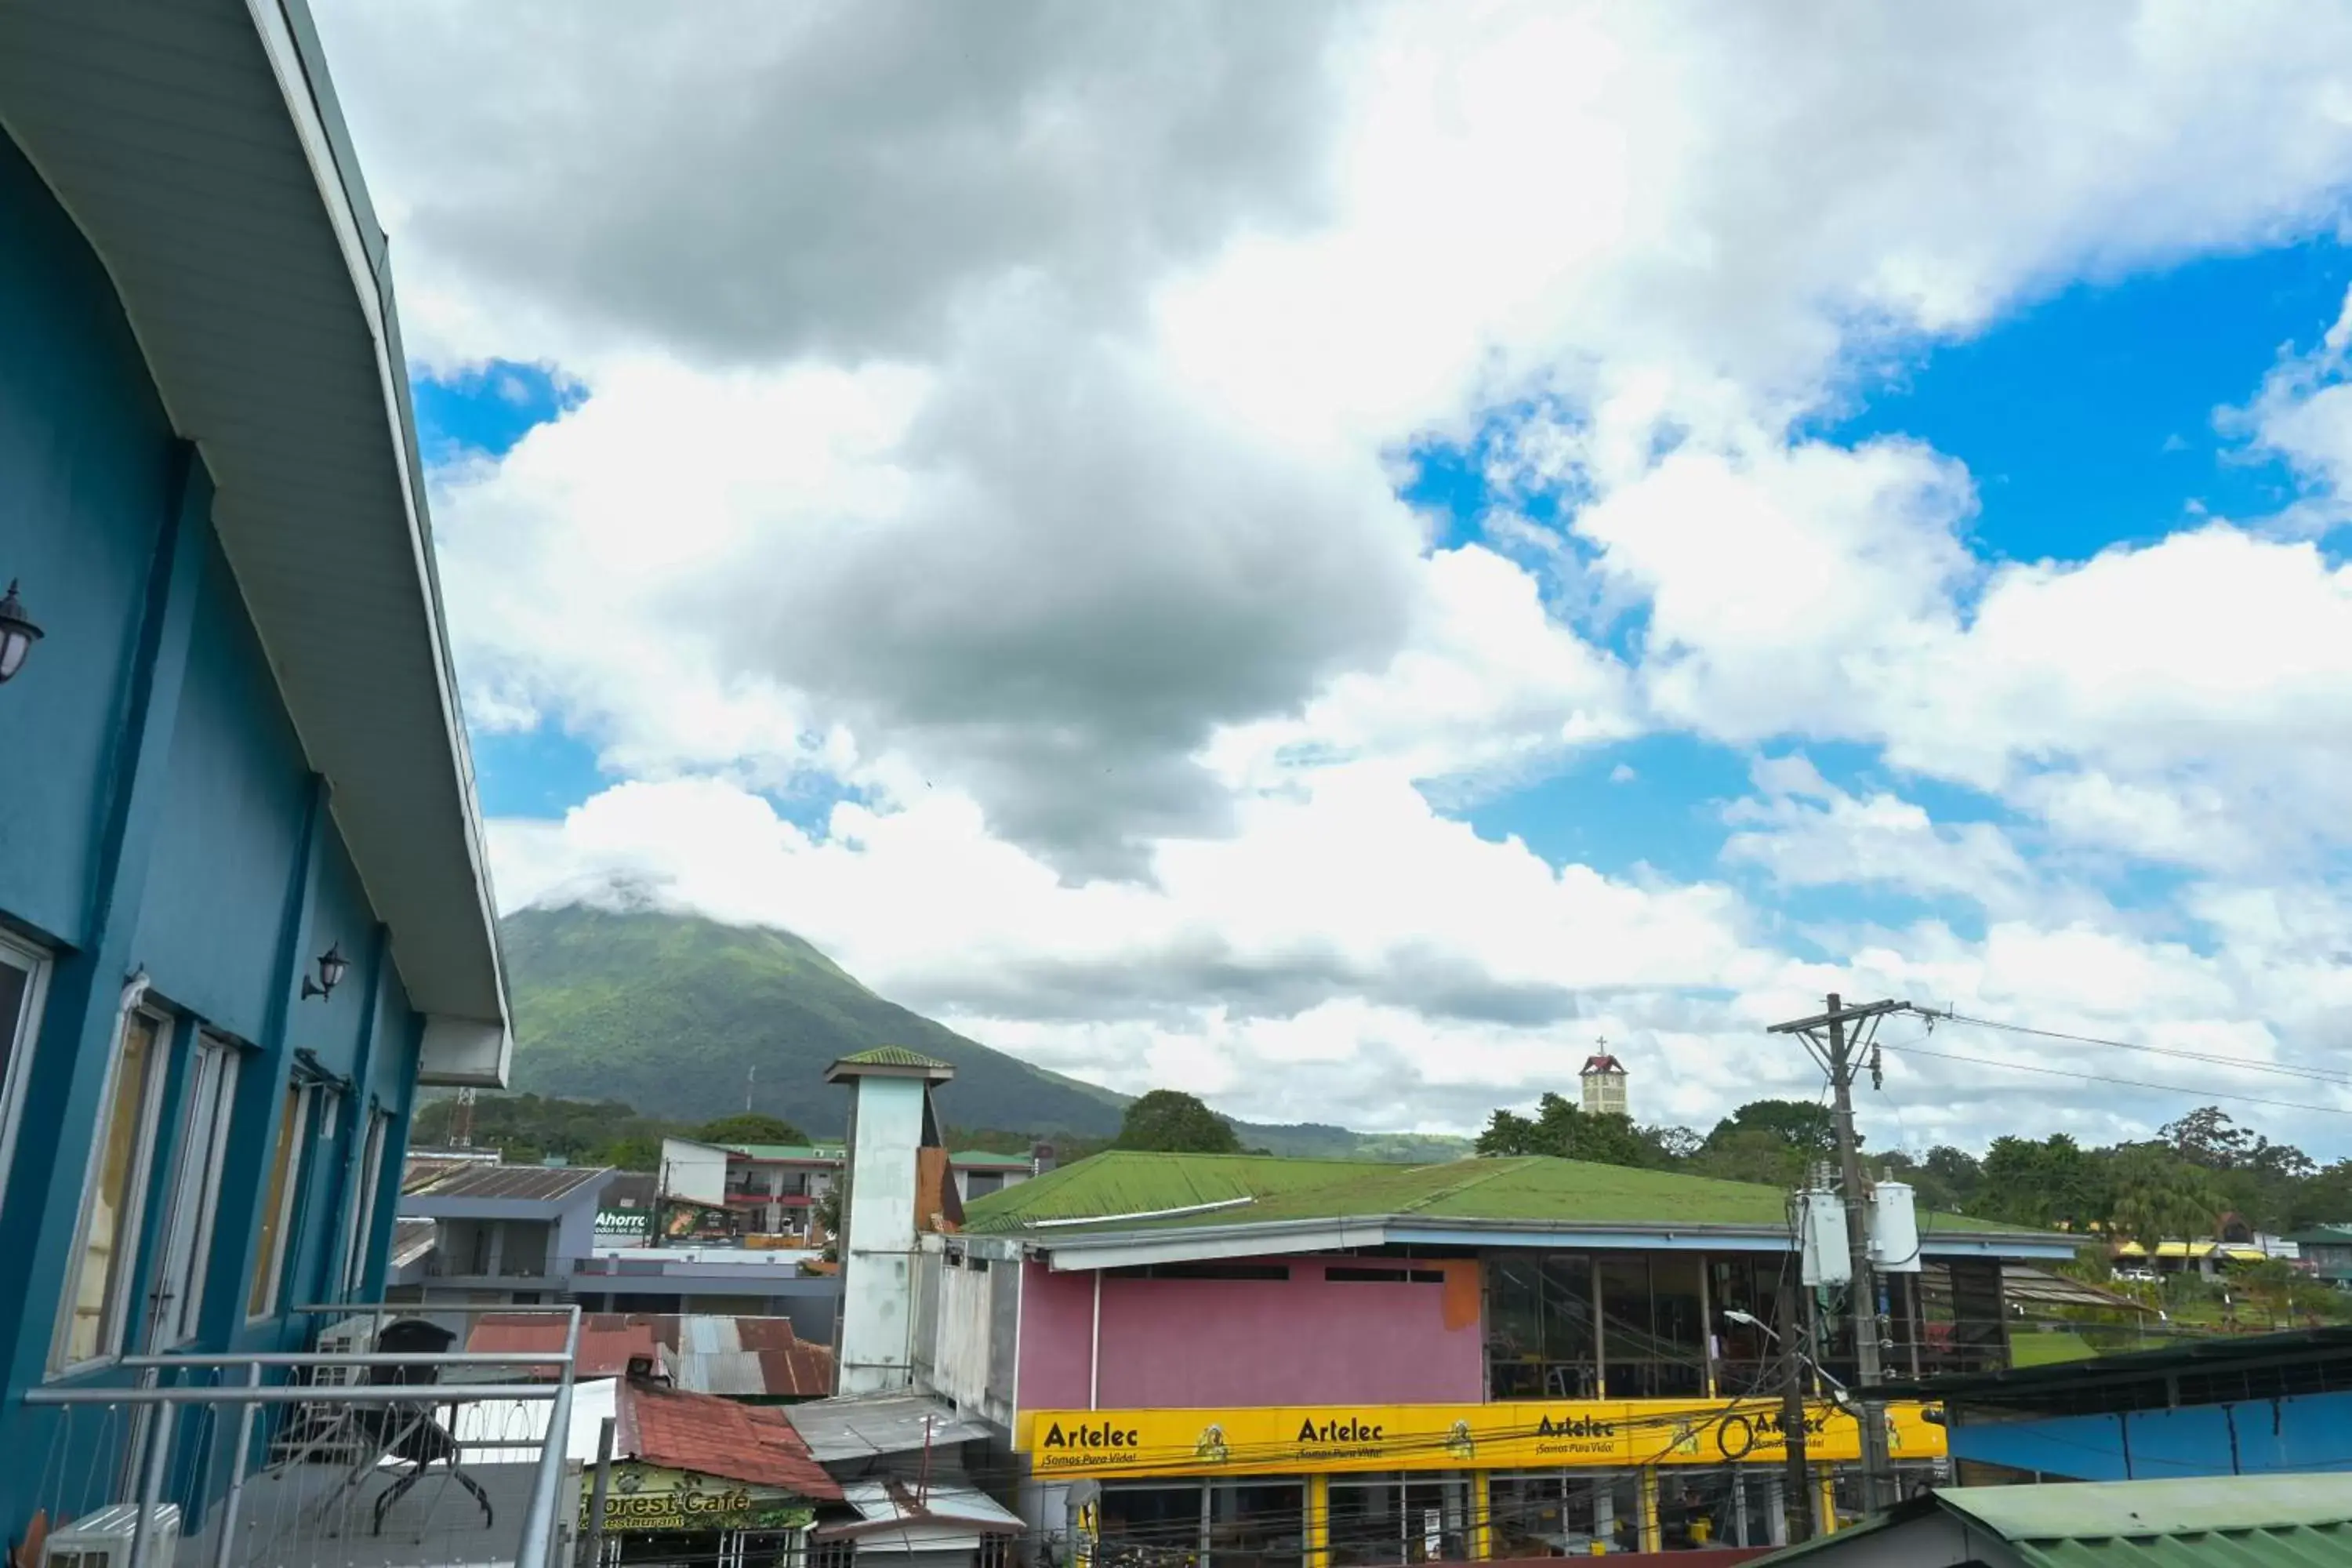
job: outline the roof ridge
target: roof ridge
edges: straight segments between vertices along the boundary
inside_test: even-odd
[[[1463,1160],[1417,1168],[1423,1170],[1442,1170],[1454,1164],[1488,1164],[1492,1168],[1475,1169],[1462,1180],[1427,1193],[1401,1207],[1397,1213],[1413,1213],[1442,1199],[1456,1195],[1499,1177],[1508,1170],[1519,1168],[1529,1156],[1520,1156],[1501,1160],[1483,1161],[1473,1155]]]

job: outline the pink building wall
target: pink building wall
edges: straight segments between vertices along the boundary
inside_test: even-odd
[[[1445,1283],[1329,1281],[1327,1268],[1397,1267],[1381,1259],[1297,1258],[1240,1260],[1289,1267],[1287,1281],[1104,1277],[1101,1281],[1100,1408],[1478,1402],[1485,1389],[1478,1271],[1475,1260],[1419,1263],[1419,1271],[1445,1273]],[[1033,1260],[1024,1264],[1019,1402],[1024,1410],[1087,1408],[1095,1275],[1079,1271],[1057,1273]]]

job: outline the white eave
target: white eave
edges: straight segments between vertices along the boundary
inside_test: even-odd
[[[197,446],[217,486],[215,522],[310,764],[330,782],[333,815],[373,906],[391,931],[393,955],[413,1006],[426,1016],[421,1081],[502,1088],[512,1049],[483,835],[444,626],[385,251],[301,0],[192,0],[121,8],[74,0],[12,0],[0,6],[0,121],[71,214],[110,274],[174,426]]]
[[[1047,1256],[1055,1271],[1090,1271],[1167,1263],[1328,1252],[1392,1246],[1549,1248],[1566,1250],[1679,1250],[1787,1254],[1790,1245],[1787,1227],[1689,1223],[1671,1225],[1581,1224],[1568,1219],[1553,1225],[1391,1215],[1115,1230],[1087,1236],[1029,1231],[1018,1233]],[[1921,1252],[1927,1258],[2071,1258],[2079,1243],[2054,1234],[1951,1230],[1921,1234]]]

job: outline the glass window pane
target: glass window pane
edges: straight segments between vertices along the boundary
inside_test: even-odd
[[[1487,1258],[1487,1342],[1490,1396],[1496,1400],[1538,1399],[1544,1396],[1544,1330],[1538,1259],[1534,1254],[1504,1254]]]
[[[1652,1292],[1654,1332],[1657,1342],[1657,1366],[1653,1384],[1653,1394],[1665,1398],[1704,1395],[1705,1329],[1701,1310],[1701,1258],[1696,1254],[1660,1253],[1652,1257]]]
[[[290,1210],[304,1105],[304,1090],[290,1084],[284,1093],[263,1211],[260,1243],[248,1297],[247,1316],[254,1319],[268,1315],[275,1307],[280,1259]]]
[[[1604,1332],[1606,1394],[1609,1398],[1652,1397],[1657,1351],[1651,1310],[1648,1256],[1639,1254],[1601,1254],[1597,1261]]]
[[[218,1196],[221,1167],[230,1135],[239,1058],[235,1047],[208,1039],[200,1045],[184,1125],[180,1166],[175,1181],[163,1289],[169,1298],[160,1304],[165,1315],[165,1339],[172,1343],[183,1342],[198,1332]]]
[[[5,1200],[24,1082],[40,1018],[42,984],[47,966],[36,953],[11,943],[0,942],[0,1203]]]
[[[68,1277],[67,1318],[57,1359],[59,1365],[73,1365],[119,1349],[121,1285],[136,1244],[137,1181],[145,1141],[145,1114],[153,1067],[160,1051],[162,1023],[149,1015],[135,1012],[126,1016],[109,1095],[99,1131],[95,1162],[84,1196],[79,1245]]]
[[[1542,1394],[1547,1397],[1590,1398],[1599,1394],[1591,1258],[1583,1254],[1546,1254],[1541,1263],[1546,1365]]]

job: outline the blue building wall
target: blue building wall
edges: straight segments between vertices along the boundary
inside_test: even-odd
[[[2352,1470],[2352,1393],[2341,1392],[2212,1405],[1963,1425],[1948,1434],[1953,1458],[2087,1481]]]
[[[20,1131],[0,1197],[0,1257],[9,1263],[0,1298],[0,1538],[14,1540],[35,1508],[69,1514],[114,1499],[123,1425],[26,1405],[23,1391],[46,1380],[127,975],[144,970],[152,1005],[174,1019],[132,1259],[128,1351],[147,1348],[146,1295],[160,1266],[168,1201],[184,1136],[198,1028],[232,1042],[241,1061],[197,1336],[186,1351],[294,1348],[315,1325],[281,1311],[248,1321],[247,1309],[282,1094],[292,1072],[347,1084],[309,1129],[280,1301],[289,1306],[337,1294],[370,1111],[390,1115],[362,1299],[381,1287],[422,1035],[383,932],[336,829],[329,791],[310,771],[210,519],[211,481],[197,450],[176,437],[100,262],[12,142],[0,134],[0,581],[21,577],[26,605],[48,633],[17,678],[0,689],[0,923],[51,955],[47,998],[25,1076]],[[348,978],[327,1001],[298,999],[303,973],[331,942],[352,961]],[[121,1384],[133,1374],[104,1364],[68,1381]]]

